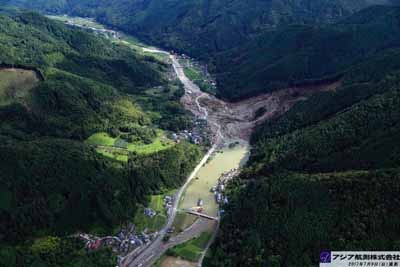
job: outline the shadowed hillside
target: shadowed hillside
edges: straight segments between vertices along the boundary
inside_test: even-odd
[[[102,234],[109,234],[122,223],[132,219],[139,203],[146,204],[146,196],[165,188],[175,188],[181,184],[201,153],[198,147],[184,142],[167,146],[161,144],[149,154],[129,152],[122,158],[109,154],[100,153],[96,145],[84,141],[95,133],[104,132],[124,143],[132,142],[131,146],[155,143],[162,130],[158,127],[180,129],[190,126],[190,117],[178,102],[182,92],[178,84],[166,80],[166,65],[154,59],[138,55],[129,48],[78,29],[70,28],[32,12],[22,12],[11,9],[1,9],[0,14],[0,65],[6,67],[0,69],[0,257],[0,266],[115,266],[116,258],[108,249],[89,254],[80,242],[69,237],[79,231],[85,231]],[[132,171],[131,167],[142,168],[155,161],[164,167],[145,177]],[[165,89],[156,97],[148,97],[144,91],[159,86]],[[129,163],[134,160],[134,166]]]

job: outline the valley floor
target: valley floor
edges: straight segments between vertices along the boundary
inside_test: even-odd
[[[219,206],[214,200],[219,193],[209,192],[212,187],[221,184],[221,178],[231,171],[239,168],[247,161],[249,150],[248,141],[253,130],[260,124],[266,120],[281,115],[291,108],[296,102],[304,100],[314,92],[334,90],[339,86],[340,82],[333,83],[321,86],[289,88],[232,103],[223,101],[208,93],[201,91],[199,87],[185,75],[184,67],[179,63],[179,56],[155,48],[143,47],[134,45],[134,49],[141,49],[143,54],[152,54],[164,59],[169,58],[177,77],[184,86],[185,93],[181,100],[182,104],[198,118],[206,121],[213,133],[211,137],[214,145],[189,177],[184,186],[179,189],[175,196],[173,207],[169,213],[167,223],[157,234],[155,239],[138,252],[131,253],[121,260],[121,266],[132,266],[149,267],[156,263],[159,266],[195,266],[195,262],[183,261],[180,257],[185,257],[184,245],[205,233],[210,233],[207,244],[193,257],[189,257],[200,266],[206,252],[217,232],[219,223],[200,217],[185,225],[186,228],[179,231],[171,230],[177,223],[177,214],[192,210],[203,212],[205,214],[219,217]],[[171,255],[171,249],[178,245],[183,246],[182,250],[175,250],[176,256],[161,257],[167,252]],[[120,34],[111,31],[111,38],[120,39]],[[102,27],[98,32],[105,32]]]

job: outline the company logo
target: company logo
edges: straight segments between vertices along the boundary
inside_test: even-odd
[[[331,252],[329,251],[322,251],[320,254],[320,263],[331,263]]]

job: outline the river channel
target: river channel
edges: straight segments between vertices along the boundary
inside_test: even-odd
[[[218,181],[221,175],[238,168],[242,167],[246,162],[248,158],[250,149],[248,142],[240,139],[236,140],[224,140],[224,133],[218,120],[210,120],[209,116],[209,111],[210,107],[202,106],[198,100],[203,97],[211,98],[211,96],[203,92],[191,81],[186,76],[181,66],[175,56],[156,48],[142,47],[135,44],[131,44],[139,50],[141,49],[145,52],[154,53],[161,53],[170,57],[173,67],[178,78],[184,86],[185,90],[185,97],[184,106],[193,113],[197,117],[208,121],[210,125],[214,127],[216,137],[213,146],[203,160],[189,177],[187,183],[178,192],[176,196],[177,201],[169,215],[168,221],[164,228],[160,230],[158,236],[138,255],[132,253],[127,255],[121,262],[121,266],[127,266],[132,267],[136,266],[145,267],[150,267],[165,253],[167,249],[196,237],[204,231],[207,231],[213,234],[197,264],[183,261],[177,258],[169,257],[165,260],[160,262],[160,266],[167,267],[190,266],[201,265],[205,252],[211,243],[215,236],[219,223],[207,222],[208,219],[200,219],[193,226],[189,225],[187,229],[175,236],[168,242],[162,241],[173,224],[177,210],[179,212],[201,208],[200,213],[213,217],[217,222],[219,219],[219,212],[220,208],[216,200],[215,193],[210,190],[214,186],[218,185]],[[92,20],[62,16],[53,18],[64,21],[68,21],[68,24],[90,29],[103,34],[105,33],[117,39],[113,41],[122,42],[119,39],[120,33],[113,31],[104,29],[103,26],[96,23]],[[126,40],[121,43],[128,43]],[[201,199],[201,205],[198,204]],[[90,27],[85,24],[91,25]]]
[[[196,175],[196,178],[191,181],[181,199],[179,206],[180,209],[189,209],[198,206],[198,201],[201,199],[203,203],[202,207],[203,209],[203,213],[212,216],[217,216],[219,208],[215,198],[215,194],[209,190],[218,184],[218,178],[223,174],[231,170],[241,167],[246,161],[248,157],[249,147],[247,143],[242,142],[239,144],[230,148],[228,146],[216,151],[206,164],[200,169]]]

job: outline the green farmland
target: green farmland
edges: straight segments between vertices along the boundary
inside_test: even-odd
[[[86,143],[91,145],[96,146],[96,151],[103,156],[126,162],[128,159],[129,153],[150,154],[172,147],[176,143],[171,140],[167,138],[162,130],[157,130],[156,137],[152,141],[152,143],[146,144],[140,141],[130,143],[123,139],[118,137],[115,138],[110,136],[108,133],[102,132],[94,134],[87,139]]]
[[[86,27],[90,27],[98,29],[104,29],[105,27],[101,24],[96,22],[94,19],[88,18],[75,17],[66,15],[62,15],[58,16],[48,16],[49,18],[60,21],[64,22],[68,22],[78,25]]]
[[[163,200],[165,196],[173,196],[177,190],[171,190],[162,194],[154,195],[149,196],[149,203],[148,207],[157,212],[157,214],[152,218],[144,215],[144,207],[140,206],[134,218],[134,223],[139,231],[143,231],[146,227],[149,231],[154,232],[160,230],[165,224],[167,220],[167,216],[166,211],[163,205]]]
[[[144,214],[144,208],[145,207],[141,206],[136,213],[133,222],[135,225],[138,232],[143,231],[146,227],[150,232],[154,232],[160,230],[165,224],[167,220],[167,216],[166,215],[162,213],[158,213],[153,217],[151,218],[145,215]]]
[[[201,254],[205,249],[210,239],[212,234],[207,232],[203,232],[200,236],[189,241],[185,243],[178,245],[173,248],[172,248],[167,251],[167,255],[178,257],[179,257],[186,260],[194,262],[196,261],[200,258]]]
[[[178,212],[176,215],[173,225],[174,229],[174,234],[177,234],[183,231],[194,223],[198,218],[197,216],[191,215],[185,212]]]
[[[210,81],[206,80],[205,79],[205,75],[201,72],[204,72],[190,60],[188,59],[180,59],[180,63],[182,64],[185,75],[203,91],[211,94],[215,94],[216,93],[216,89],[214,85],[212,85]]]

